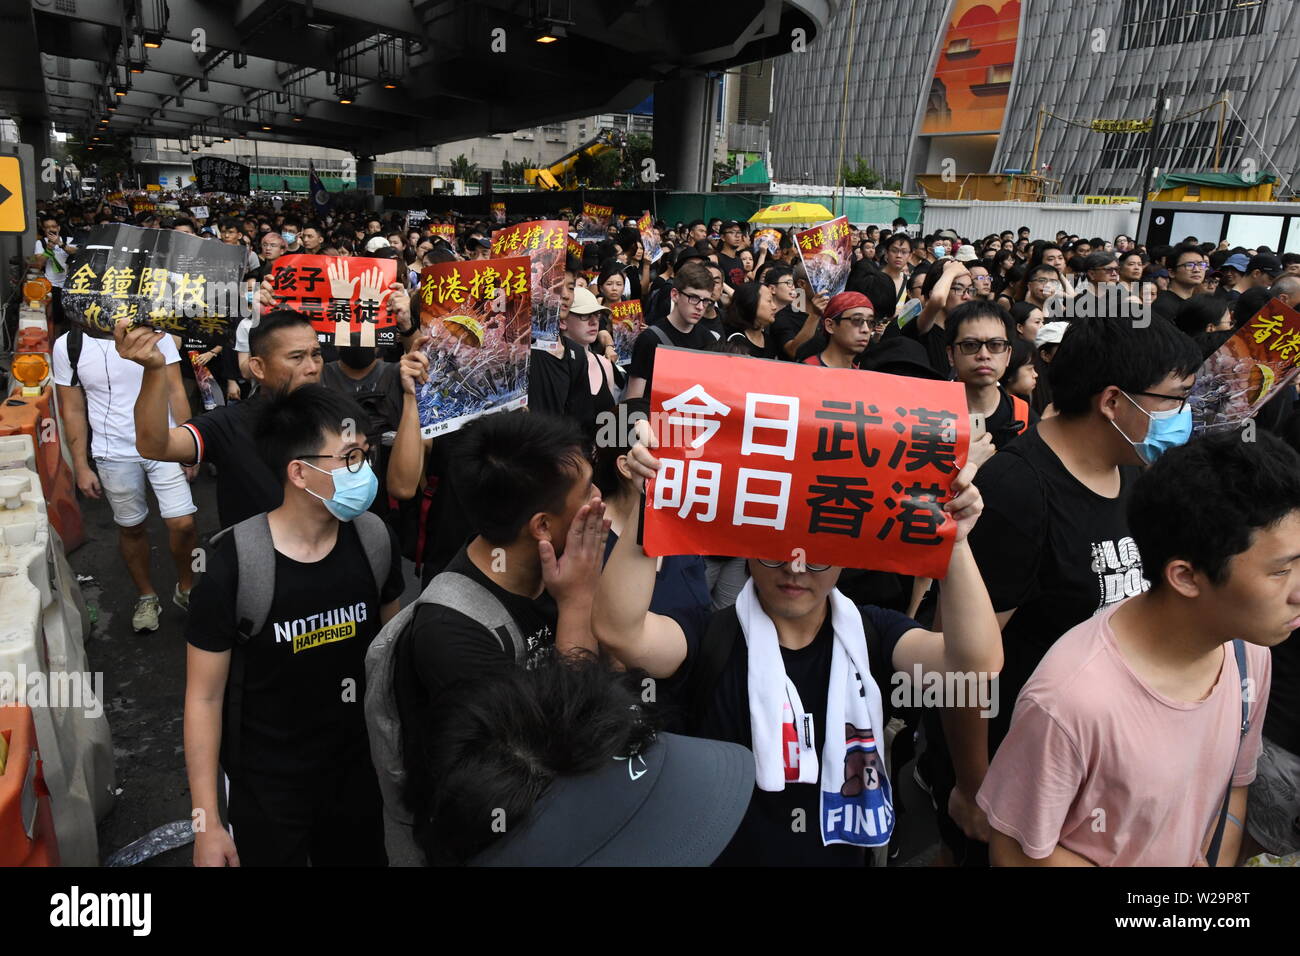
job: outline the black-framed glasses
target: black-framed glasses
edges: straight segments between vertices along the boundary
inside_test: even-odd
[[[950,287],[950,291],[954,294],[959,296],[972,295],[973,293],[973,286],[960,286],[954,285]]]
[[[343,461],[349,473],[356,473],[360,471],[363,464],[368,463],[373,467],[377,460],[377,447],[368,448],[354,447],[345,455],[299,455],[299,459],[333,459]]]
[[[1168,401],[1179,402],[1176,412],[1181,412],[1186,406],[1189,400],[1189,396],[1176,396],[1144,391],[1135,391],[1128,394],[1133,395],[1138,395],[1160,399]]]
[[[966,339],[956,342],[955,346],[961,354],[968,356],[976,355],[982,348],[987,348],[990,353],[995,355],[1007,352],[1011,346],[1011,342],[1003,337],[985,340],[973,339]]]
[[[1184,268],[1199,271],[1204,270],[1208,268],[1208,263],[1203,261],[1199,262],[1187,262],[1178,264],[1175,268]]]
[[[803,567],[805,571],[817,573],[831,569],[832,565],[828,564],[823,564],[805,563]],[[762,566],[772,569],[778,569],[785,566],[791,562],[785,561],[774,561],[762,559],[757,559]]]
[[[883,330],[888,324],[889,319],[878,319],[870,317],[858,317],[846,318],[837,318],[836,321],[841,321],[846,323],[856,329],[861,329],[864,327],[868,327],[873,330]]]
[[[704,297],[698,296],[688,293],[681,293],[691,307],[701,307],[708,308],[716,306],[716,300],[710,297]]]

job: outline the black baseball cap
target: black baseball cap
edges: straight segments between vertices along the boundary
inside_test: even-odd
[[[469,861],[474,866],[708,866],[727,845],[745,815],[753,792],[756,768],[751,750],[735,744],[661,732],[639,756],[611,759],[605,768],[580,776],[558,776],[535,803],[526,822]]]
[[[1257,269],[1261,270],[1272,277],[1277,277],[1284,271],[1281,261],[1276,255],[1266,254],[1258,254],[1251,258],[1247,266],[1247,274]]]
[[[859,361],[859,369],[940,381],[947,380],[930,365],[926,349],[918,342],[905,336],[893,335],[868,348]]]

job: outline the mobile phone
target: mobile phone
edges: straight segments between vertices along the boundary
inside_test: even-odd
[[[987,433],[986,420],[987,416],[983,413],[974,412],[970,413],[971,427],[971,432],[970,441],[975,442],[979,440]]]

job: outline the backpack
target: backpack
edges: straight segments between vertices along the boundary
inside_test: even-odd
[[[416,842],[413,829],[414,819],[403,798],[406,773],[401,751],[401,719],[396,704],[393,682],[397,645],[408,630],[417,608],[427,604],[437,604],[459,612],[486,627],[496,638],[503,651],[512,652],[515,665],[523,666],[527,650],[523,633],[499,599],[480,583],[458,572],[444,571],[436,576],[414,602],[404,608],[386,624],[371,644],[366,654],[364,710],[371,755],[382,795],[386,852],[391,866],[425,866],[424,855]]]
[[[267,515],[264,511],[217,533],[209,541],[214,546],[228,535],[233,536],[237,561],[237,585],[235,606],[238,640],[232,649],[222,729],[227,771],[239,767],[241,754],[242,707],[245,661],[244,646],[264,628],[275,594],[275,550]],[[391,544],[388,530],[381,518],[366,511],[353,521],[377,587],[381,592],[391,569]]]
[[[1236,761],[1250,726],[1250,691],[1246,653],[1244,642],[1236,638],[1232,643],[1240,679],[1241,709],[1242,718],[1238,743],[1238,750],[1230,772],[1226,790],[1214,833],[1206,855],[1208,867],[1216,866],[1227,819],[1229,815],[1229,808],[1232,789],[1232,779],[1235,774]]]
[[[78,368],[80,356],[82,352],[84,340],[84,332],[81,326],[74,323],[70,326],[67,336],[67,354],[71,369],[70,387],[81,387]]]
[[[1017,435],[1022,434],[1027,429],[1029,421],[1029,404],[1023,399],[1016,395],[1007,392],[1011,400],[1013,408],[1013,420],[1012,425]]]

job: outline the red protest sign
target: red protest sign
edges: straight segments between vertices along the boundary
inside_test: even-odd
[[[941,508],[951,497],[951,482],[965,462],[969,444],[969,419],[963,385],[877,373],[815,367],[730,355],[662,347],[656,353],[651,415],[663,468],[647,485],[643,544],[648,555],[698,554],[738,556],[874,569],[935,578],[945,577],[957,525]]]
[[[1265,403],[1284,393],[1300,371],[1300,314],[1276,297],[1268,302],[1230,338],[1208,357],[1198,371],[1189,399],[1195,432],[1239,427],[1256,415]]]
[[[364,347],[393,345],[396,341],[396,319],[388,305],[393,291],[388,287],[396,281],[396,260],[302,254],[290,254],[276,258],[271,276],[274,295],[280,306],[298,311],[308,316],[322,341],[332,341],[339,346],[357,345]]]
[[[428,226],[428,233],[432,236],[440,237],[453,244],[455,240],[455,227],[453,224],[433,223]]]
[[[565,289],[565,251],[567,236],[567,223],[562,220],[525,222],[493,233],[491,247],[493,258],[527,255],[531,262],[532,323],[533,347],[559,354],[564,351],[560,342],[559,321]]]
[[[849,273],[853,264],[851,232],[847,217],[842,216],[818,226],[795,234],[795,243],[814,293],[832,296],[844,291]]]
[[[610,314],[611,332],[620,365],[625,365],[631,361],[632,350],[636,339],[644,329],[644,318],[641,300],[629,300],[612,304],[608,307]]]

